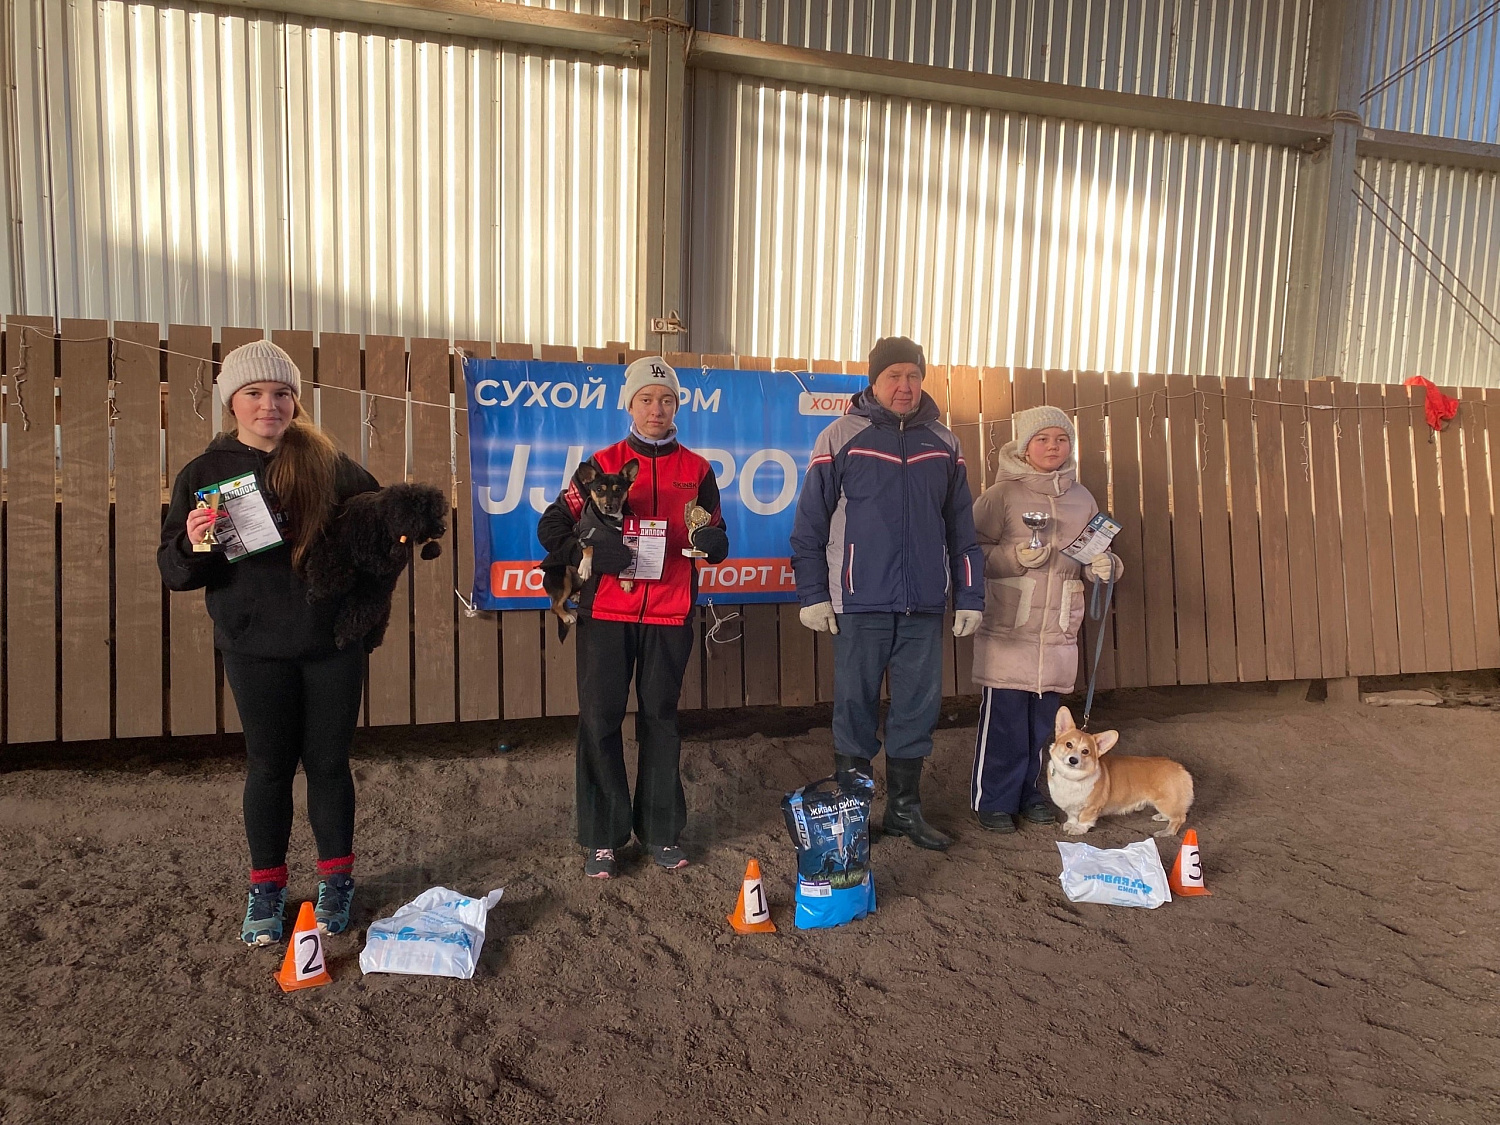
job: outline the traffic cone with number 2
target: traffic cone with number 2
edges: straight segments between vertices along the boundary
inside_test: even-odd
[[[1196,830],[1187,829],[1169,877],[1169,886],[1172,893],[1181,896],[1199,896],[1212,894],[1204,884],[1200,854]]]
[[[320,932],[316,922],[312,902],[304,901],[301,905],[293,935],[280,970],[274,977],[282,990],[288,992],[333,983],[325,965]]]
[[[726,918],[737,933],[746,933],[776,932],[776,928],[771,918],[764,894],[758,860],[752,858],[748,861],[741,889],[732,914]]]

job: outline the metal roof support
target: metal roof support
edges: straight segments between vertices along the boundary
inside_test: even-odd
[[[1311,102],[1302,116],[1117,92],[791,46],[705,32],[686,32],[691,66],[800,85],[887,95],[1184,134],[1296,146],[1316,146],[1332,139],[1335,125],[1324,116],[1336,106],[1332,98],[1319,110]],[[216,0],[219,7],[283,12],[316,18],[573,50],[632,62],[647,59],[654,22],[592,16],[501,0]],[[1500,145],[1385,130],[1363,129],[1356,143],[1357,153],[1495,171],[1500,168]],[[1321,28],[1346,24],[1345,11],[1357,11],[1365,24],[1368,5],[1319,1],[1313,5],[1314,37],[1327,39]],[[1313,44],[1313,60],[1341,72],[1341,54]],[[678,13],[686,6],[676,0],[654,0]],[[1310,82],[1330,78],[1312,68]],[[1359,92],[1349,108],[1358,111]]]
[[[1280,370],[1282,377],[1309,379],[1338,375],[1340,347],[1347,313],[1357,204],[1353,193],[1361,128],[1360,111],[1373,8],[1362,0],[1326,0],[1313,6],[1304,114],[1329,119],[1334,130],[1328,146],[1313,148],[1311,158],[1300,161],[1291,242],[1291,259]]]
[[[578,14],[499,0],[215,0],[217,7],[283,12],[326,21],[350,21],[378,26],[498,40],[520,44],[551,47],[633,59],[645,56],[647,30],[637,21]]]
[[[650,332],[653,321],[685,309],[682,287],[683,183],[684,167],[685,75],[691,26],[685,21],[685,0],[653,0],[652,14],[643,20],[648,30],[648,52],[642,96],[642,140],[638,197],[640,202],[637,315],[631,342],[657,352],[680,350],[676,336]]]

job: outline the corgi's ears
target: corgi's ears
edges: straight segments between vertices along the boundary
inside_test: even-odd
[[[1096,749],[1096,754],[1100,756],[1104,755],[1118,743],[1119,735],[1117,731],[1110,730],[1102,732],[1095,737]]]
[[[620,473],[628,482],[632,483],[636,480],[640,466],[638,459],[632,457],[622,468]]]
[[[1054,726],[1054,732],[1057,737],[1075,728],[1074,720],[1069,709],[1065,706],[1061,706],[1057,713]]]

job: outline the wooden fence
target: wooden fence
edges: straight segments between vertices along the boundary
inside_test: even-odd
[[[1107,630],[1101,687],[1276,680],[1500,667],[1496,556],[1500,553],[1500,412],[1495,391],[1464,390],[1458,420],[1436,438],[1424,423],[1422,394],[1397,386],[935,366],[925,382],[963,444],[974,492],[986,485],[1013,410],[1049,402],[1077,417],[1082,480],[1125,526],[1116,546],[1127,567]],[[174,325],[162,341],[158,325],[9,317],[4,334],[6,457],[3,484],[3,642],[0,653],[3,740],[11,743],[238,731],[238,717],[222,679],[201,594],[166,596],[153,560],[167,485],[217,430],[216,357],[261,332]],[[574,714],[577,704],[571,643],[559,643],[539,610],[467,616],[454,592],[472,583],[466,413],[443,406],[462,389],[461,360],[445,341],[346,335],[274,332],[318,388],[322,424],[381,480],[443,481],[457,468],[455,522],[443,560],[415,567],[401,590],[386,644],[370,658],[366,723],[384,725]],[[827,638],[800,627],[795,606],[745,606],[695,653],[683,690],[684,707],[801,706],[831,699],[833,666]],[[945,692],[970,693],[971,643],[945,647]],[[862,366],[777,357],[737,357],[741,369],[861,370]],[[621,346],[601,349],[539,348],[537,358],[616,363],[636,356]],[[532,346],[462,342],[476,356],[532,358]],[[736,366],[731,356],[676,355],[676,364]]]

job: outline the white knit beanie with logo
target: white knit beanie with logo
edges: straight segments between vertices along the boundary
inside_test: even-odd
[[[1050,427],[1062,428],[1068,436],[1073,452],[1076,457],[1077,438],[1074,425],[1065,412],[1054,406],[1044,405],[1016,412],[1011,417],[1016,453],[1024,459],[1026,447],[1034,436],[1041,430]]]
[[[670,390],[680,403],[681,399],[680,387],[675,370],[660,356],[648,356],[636,360],[626,368],[625,381],[620,403],[621,409],[628,410],[636,394],[648,386],[663,386]]]
[[[271,341],[261,340],[245,344],[233,350],[223,359],[217,381],[221,402],[227,407],[236,391],[250,384],[260,382],[273,382],[288,384],[300,399],[301,380],[299,370],[288,353]]]

